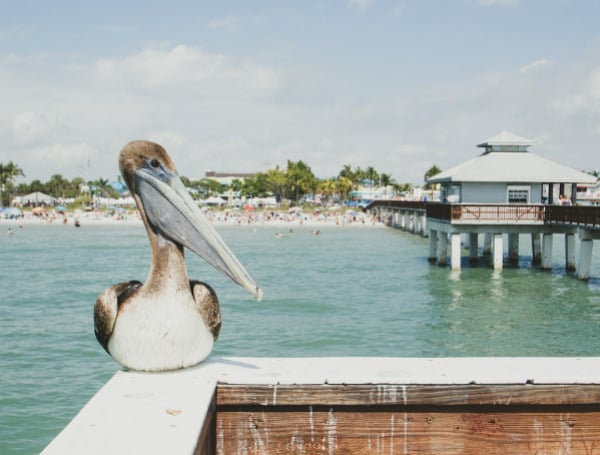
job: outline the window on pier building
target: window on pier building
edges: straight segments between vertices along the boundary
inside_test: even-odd
[[[530,186],[507,186],[507,202],[510,204],[529,204],[530,200]]]

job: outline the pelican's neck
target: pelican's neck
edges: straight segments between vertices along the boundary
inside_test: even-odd
[[[151,265],[148,277],[144,285],[148,292],[155,293],[160,292],[185,291],[189,292],[189,282],[184,257],[183,248],[166,239],[159,234],[150,236],[150,242],[152,253]]]

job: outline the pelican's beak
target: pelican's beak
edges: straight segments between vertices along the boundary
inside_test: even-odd
[[[208,262],[212,266],[251,293],[260,301],[262,297],[262,291],[253,278],[226,245],[193,200],[176,173],[164,170],[157,174],[143,168],[135,171],[136,188],[149,222],[154,229],[165,237],[174,241],[188,248]]]

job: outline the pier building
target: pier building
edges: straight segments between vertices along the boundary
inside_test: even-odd
[[[578,189],[596,183],[596,177],[529,152],[531,141],[508,132],[503,132],[477,145],[485,150],[478,156],[430,178],[427,183],[440,185],[441,202],[427,202],[375,201],[367,209],[375,212],[390,225],[429,237],[429,259],[443,266],[448,263],[448,249],[450,249],[450,265],[453,270],[461,269],[463,237],[468,245],[470,262],[475,262],[482,256],[490,256],[495,270],[502,270],[504,261],[504,240],[508,240],[508,261],[517,264],[519,256],[519,234],[527,234],[531,239],[532,263],[541,265],[543,269],[551,269],[554,235],[563,235],[565,244],[565,265],[567,270],[576,270],[579,279],[589,279],[593,241],[600,238],[600,206],[576,206]],[[576,237],[579,237],[579,256],[576,252]],[[480,249],[479,237],[483,237],[483,244]]]

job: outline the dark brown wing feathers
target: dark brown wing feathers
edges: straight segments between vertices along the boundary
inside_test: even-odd
[[[196,280],[190,280],[190,288],[199,311],[205,323],[213,335],[215,341],[218,337],[221,326],[221,316],[219,304],[217,296],[215,292],[211,286],[203,282]]]

